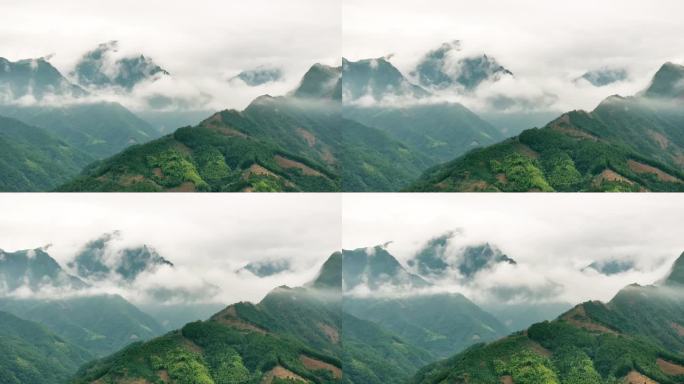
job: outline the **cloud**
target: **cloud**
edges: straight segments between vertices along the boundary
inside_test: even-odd
[[[63,267],[89,241],[115,229],[121,230],[121,237],[116,244],[116,249],[135,247],[145,244],[154,248],[163,257],[174,263],[174,267],[164,266],[141,274],[130,284],[122,284],[118,279],[106,279],[83,291],[41,290],[42,296],[55,297],[74,294],[117,293],[138,304],[146,304],[161,299],[174,303],[191,301],[229,303],[245,300],[258,301],[272,288],[280,285],[299,286],[311,280],[329,255],[340,248],[340,214],[341,204],[339,196],[324,194],[251,196],[231,195],[110,195],[106,194],[60,195],[33,195],[15,194],[0,200],[0,209],[4,213],[0,219],[1,247],[6,250],[32,249],[41,244],[52,243],[50,253]],[[291,271],[264,278],[235,272],[249,261],[277,259],[285,258],[291,261]]]
[[[189,8],[187,3],[172,3],[160,0],[140,2],[131,0],[91,2],[84,0],[67,0],[58,4],[49,0],[27,1],[10,0],[3,4],[3,13],[0,25],[0,56],[12,60],[41,57],[54,52],[51,62],[63,73],[69,73],[83,54],[104,42],[118,39],[121,53],[145,54],[173,75],[174,79],[192,85],[202,94],[210,95],[212,101],[208,107],[219,109],[233,108],[242,109],[254,98],[265,93],[282,94],[295,87],[298,80],[313,63],[320,62],[331,65],[339,65],[341,54],[340,33],[341,29],[340,0],[296,0],[285,2],[258,0],[247,2],[219,2],[208,0],[198,0]],[[249,91],[226,84],[225,80],[243,70],[257,67],[261,65],[276,65],[282,68],[287,81]]]
[[[684,28],[677,15],[684,13],[684,4],[675,0],[668,0],[652,4],[636,0],[597,3],[586,0],[563,4],[534,0],[503,2],[488,0],[467,4],[445,0],[432,1],[428,8],[416,0],[376,1],[349,0],[342,3],[343,27],[343,55],[352,60],[394,53],[392,62],[407,75],[427,52],[456,39],[461,41],[459,56],[486,54],[514,73],[515,79],[480,86],[476,94],[459,101],[479,113],[492,112],[487,100],[495,92],[509,98],[514,95],[540,108],[564,111],[578,109],[591,110],[604,98],[612,94],[631,95],[646,87],[656,70],[667,61],[684,62],[684,57],[679,47],[684,46]],[[572,81],[586,72],[603,67],[623,68],[631,74],[629,79],[600,88]],[[544,95],[555,95],[555,100],[538,98]],[[523,103],[516,108],[530,108]],[[386,17],[389,8],[393,17]]]
[[[684,212],[683,197],[676,195],[624,195],[560,194],[552,195],[530,194],[449,194],[376,195],[365,194],[343,196],[343,248],[349,248],[395,240],[386,248],[405,265],[429,239],[456,228],[462,228],[462,234],[455,236],[447,246],[447,253],[458,249],[465,244],[480,244],[488,242],[516,261],[516,265],[501,263],[494,268],[477,273],[473,282],[465,283],[456,275],[449,275],[437,281],[431,290],[460,292],[479,302],[498,301],[518,302],[524,300],[532,302],[566,301],[572,303],[595,299],[608,300],[620,289],[631,283],[652,284],[666,275],[673,261],[684,249],[679,230]],[[636,269],[610,276],[581,270],[593,261],[627,259],[634,261]]]

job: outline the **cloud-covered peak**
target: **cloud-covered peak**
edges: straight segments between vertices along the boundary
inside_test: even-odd
[[[49,97],[79,97],[88,94],[83,89],[71,83],[53,66],[45,58],[25,59],[13,62],[0,57],[0,103],[10,103],[31,104]]]
[[[497,60],[484,54],[468,55],[463,54],[460,41],[456,40],[448,43],[443,43],[439,48],[429,51],[422,59],[411,73],[418,81],[420,85],[431,89],[440,90],[456,87],[464,91],[472,91],[485,81],[497,81],[506,76],[513,76],[513,73],[498,63]]]
[[[14,252],[0,251],[0,292],[4,294],[30,294],[38,292],[44,289],[60,289],[64,290],[84,288],[88,285],[78,278],[67,273],[60,266],[42,247],[37,249],[21,250]]]
[[[668,284],[684,285],[684,253],[682,253],[673,265],[671,270],[668,276],[665,281],[667,285]]]
[[[151,59],[141,54],[137,55],[124,55],[120,54],[118,41],[111,41],[101,44],[93,50],[88,52],[80,59],[71,75],[83,86],[93,88],[119,87],[130,92],[137,85],[145,81],[154,81],[161,77],[170,75],[169,73],[158,65]]]
[[[654,76],[650,85],[644,92],[644,96],[654,98],[680,98],[684,97],[684,66],[670,62],[668,62],[661,66]]]
[[[408,289],[429,287],[430,283],[419,276],[408,272],[393,255],[388,252],[385,246],[380,245],[372,247],[342,251],[342,279],[344,289],[348,291],[363,290],[375,291],[387,288],[391,289],[404,288]]]
[[[263,260],[250,262],[240,269],[240,271],[244,270],[249,272],[258,277],[266,277],[278,274],[290,270],[291,266],[290,260],[286,259],[275,259],[271,260]]]
[[[247,85],[252,87],[261,85],[281,80],[283,77],[283,69],[276,67],[260,66],[256,68],[244,70],[229,80],[232,81],[242,81]]]
[[[431,239],[408,261],[408,265],[416,269],[420,275],[438,279],[446,277],[457,273],[458,277],[466,283],[474,278],[479,272],[490,269],[501,263],[515,265],[515,261],[504,254],[495,246],[488,243],[484,243],[461,245],[455,245],[450,242],[461,233],[456,231],[451,231]]]
[[[628,79],[629,75],[626,69],[622,68],[600,68],[602,69],[591,70],[584,73],[583,75],[576,79],[576,81],[580,81],[584,80],[597,87],[603,87],[618,82],[624,81]]]
[[[146,245],[131,247],[121,244],[121,233],[117,231],[107,233],[87,243],[67,266],[74,269],[79,276],[85,279],[95,281],[111,278],[119,279],[128,282],[134,281],[141,273],[154,270],[162,266],[174,267],[172,263],[159,255],[155,249]]]
[[[382,101],[385,99],[408,98],[419,98],[429,96],[429,92],[419,86],[412,83],[393,65],[385,58],[377,58],[352,61],[343,58],[342,73],[343,71],[342,89],[344,100],[352,102],[361,99],[373,102]]]
[[[316,63],[306,72],[298,86],[292,93],[294,97],[310,99],[324,99],[341,100],[342,94],[342,87],[341,68],[329,66],[318,63]]]
[[[596,261],[583,268],[582,271],[593,270],[601,274],[609,276],[627,272],[632,270],[636,267],[634,261],[630,260],[612,259],[601,261]]]

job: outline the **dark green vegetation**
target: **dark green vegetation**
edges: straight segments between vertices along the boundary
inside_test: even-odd
[[[155,320],[118,295],[96,295],[89,296],[50,300],[46,299],[22,299],[0,298],[0,310],[8,312],[25,319],[39,323],[63,339],[88,351],[95,356],[103,356],[118,350],[130,343],[136,341],[149,339],[164,332],[163,327]]]
[[[666,63],[656,74],[651,85],[642,95],[626,98],[615,96],[606,99],[592,112],[574,111],[563,115],[543,128],[526,130],[518,136],[483,149],[477,149],[455,160],[428,170],[409,190],[416,191],[678,191],[684,190],[684,113],[681,104],[681,90],[675,86],[680,79],[684,79],[684,67]]]
[[[382,246],[342,251],[342,279],[345,290],[344,310],[360,318],[371,321],[394,333],[411,344],[424,349],[436,356],[445,357],[478,342],[495,339],[506,334],[509,330],[494,317],[460,294],[421,292],[420,288],[429,288],[431,284],[419,276],[409,272]]]
[[[526,331],[517,333],[488,345],[480,344],[450,358],[423,368],[411,382],[417,383],[514,383],[518,384],[539,383],[653,383],[670,384],[683,383],[684,376],[684,335],[681,331],[684,317],[684,297],[680,289],[672,289],[672,278],[677,279],[684,263],[684,254],[676,263],[671,274],[663,285],[642,287],[633,285],[621,290],[609,303],[587,302],[579,305],[553,321],[535,324]]]
[[[402,382],[421,366],[433,360],[429,353],[407,344],[376,325],[342,312],[341,292],[340,253],[335,253],[328,259],[318,277],[305,288],[278,287],[272,291],[258,304],[243,302],[229,306],[206,321],[189,323],[181,329],[145,343],[136,343],[111,356],[84,366],[77,375],[75,383],[126,383],[136,380],[152,383],[171,382],[184,383],[294,383],[299,382],[376,384]]]
[[[50,190],[63,183],[78,173],[82,167],[91,162],[93,158],[71,146],[58,136],[43,129],[27,125],[17,120],[0,116],[0,176],[0,191],[27,191]]]
[[[81,176],[59,188],[68,191],[333,191],[340,189],[337,160],[339,156],[340,130],[339,104],[335,100],[335,68],[322,72],[323,66],[316,65],[307,74],[293,96],[279,97],[262,96],[253,101],[244,111],[226,110],[213,115],[195,127],[180,128],[172,134],[144,145],[134,146],[111,158],[88,166]],[[330,99],[313,99],[316,92],[330,96]],[[326,74],[334,77],[322,77]]]
[[[80,103],[62,106],[41,105],[20,107],[16,106],[0,106],[0,114],[15,118],[25,123],[39,127],[50,133],[55,135],[72,147],[86,153],[95,159],[103,158],[114,154],[131,145],[143,143],[156,138],[160,135],[158,130],[118,103],[102,103]]]
[[[0,311],[0,381],[4,384],[65,384],[77,368],[93,357],[89,353],[50,332],[45,328],[35,323],[18,318],[8,313]]]

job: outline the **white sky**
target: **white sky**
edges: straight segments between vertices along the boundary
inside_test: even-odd
[[[515,74],[518,81],[514,84],[500,86],[500,91],[519,94],[525,90],[531,95],[540,94],[545,91],[558,95],[560,99],[554,107],[561,110],[581,108],[592,109],[600,100],[614,93],[630,95],[645,87],[653,74],[666,61],[684,63],[684,24],[681,20],[684,10],[684,2],[676,0],[647,1],[635,0],[607,0],[603,1],[581,0],[569,2],[538,0],[501,1],[497,0],[464,1],[434,0],[427,2],[415,0],[345,0],[342,7],[343,19],[343,56],[353,60],[395,53],[392,62],[407,74],[427,51],[438,47],[441,43],[457,39],[462,41],[464,51],[491,55]],[[604,67],[626,67],[632,75],[630,81],[601,88],[574,86],[571,81],[586,71]]]
[[[189,288],[198,287],[200,278],[221,288],[219,299],[225,303],[246,300],[257,301],[270,290],[282,284],[298,286],[312,278],[329,255],[340,249],[341,213],[341,197],[334,194],[35,194],[4,194],[0,199],[0,247],[6,251],[37,248],[52,243],[48,252],[64,266],[86,242],[113,230],[120,230],[124,242],[133,245],[147,244],[157,249],[160,254],[174,263],[178,272],[155,277],[147,284],[158,283],[180,288],[184,282]],[[292,258],[296,272],[260,281],[249,274],[235,275],[234,271],[250,261],[272,258]]]
[[[341,11],[340,0],[295,0],[283,1],[261,0],[237,1],[195,0],[191,1],[137,0],[96,1],[82,0],[66,0],[57,2],[49,0],[3,0],[0,15],[0,56],[13,60],[38,57],[55,54],[51,61],[64,74],[68,73],[80,56],[100,43],[119,39],[121,50],[145,54],[180,80],[189,82],[200,90],[218,99],[215,107],[243,108],[250,100],[263,93],[282,94],[294,87],[307,69],[316,62],[339,66],[341,47]],[[285,72],[286,81],[266,87],[233,89],[223,81],[244,69],[250,69],[260,65],[282,66]]]
[[[388,250],[404,262],[431,238],[453,229],[461,229],[465,232],[459,240],[461,244],[487,242],[495,245],[519,263],[520,268],[502,268],[480,283],[502,284],[510,286],[542,286],[548,279],[564,287],[563,294],[557,298],[573,303],[591,299],[609,300],[619,289],[631,283],[651,284],[664,277],[672,263],[684,250],[684,194],[462,194],[347,194],[343,196],[343,247],[348,249],[375,245],[393,241]],[[608,277],[582,273],[578,271],[595,260],[612,259],[633,259],[643,271]],[[467,296],[474,298],[480,293],[465,291]]]

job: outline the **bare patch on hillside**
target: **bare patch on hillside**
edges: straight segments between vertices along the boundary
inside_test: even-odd
[[[552,354],[552,352],[542,346],[542,345],[538,343],[533,341],[534,342],[531,342],[530,346],[533,352],[534,352],[545,357],[550,357]]]
[[[624,383],[627,384],[659,384],[659,383],[647,377],[636,371],[630,371],[624,379]]]
[[[339,333],[337,329],[329,325],[321,323],[318,324],[318,326],[331,341],[332,343],[337,344],[339,343]]]
[[[666,182],[676,183],[680,183],[682,181],[677,178],[655,167],[632,160],[628,160],[628,165],[631,170],[637,173],[642,174],[648,173],[649,174],[655,174],[658,180]]]
[[[533,159],[537,159],[540,157],[539,153],[533,150],[533,149],[526,145],[521,143],[517,143],[519,144],[516,146],[518,151],[523,155]]]
[[[339,379],[342,377],[342,371],[340,368],[328,363],[309,357],[305,355],[300,355],[299,358],[300,362],[308,369],[313,371],[320,370],[325,370],[331,372],[334,378]]]
[[[605,333],[618,334],[615,331],[605,326],[594,321],[587,316],[586,311],[583,305],[579,305],[574,308],[562,316],[562,319],[574,326],[587,330],[596,332]]]
[[[242,177],[243,179],[247,179],[251,176],[254,175],[267,176],[278,177],[277,175],[264,167],[256,163],[253,163],[248,169],[244,171]]]
[[[286,169],[300,169],[304,175],[309,176],[322,176],[321,173],[306,165],[300,162],[285,158],[279,155],[275,155],[274,159],[279,166]]]
[[[196,190],[195,184],[191,182],[187,181],[182,183],[178,186],[173,188],[168,189],[169,192],[195,192]]]
[[[464,181],[460,183],[459,187],[459,191],[466,192],[477,192],[486,191],[490,185],[486,182],[482,180],[467,180],[469,181]]]
[[[512,376],[508,375],[507,375],[500,377],[500,384],[514,384],[514,382]]]
[[[684,336],[684,327],[678,324],[679,323],[672,322],[671,325],[672,328],[677,332],[679,336]]]
[[[626,183],[630,185],[634,185],[634,182],[614,171],[610,169],[604,169],[601,173],[595,176],[592,182],[596,185],[600,185],[604,182],[621,182]]]
[[[302,377],[291,371],[279,365],[278,365],[266,373],[261,380],[261,384],[269,384],[273,382],[274,378],[287,379],[298,381],[304,383],[308,383],[308,381]]]
[[[684,366],[670,362],[660,358],[658,358],[656,362],[658,366],[665,374],[673,376],[684,375]]]
[[[598,137],[595,136],[574,126],[571,122],[568,114],[565,114],[560,117],[554,121],[549,124],[549,128],[554,131],[561,133],[574,138],[582,139],[586,139],[594,141],[599,141]]]
[[[314,147],[316,144],[317,140],[314,134],[307,130],[303,128],[296,128],[296,133],[301,137],[302,137],[309,147]]]
[[[267,334],[268,332],[262,328],[255,325],[247,322],[241,319],[237,313],[235,306],[231,305],[222,311],[213,316],[213,317],[210,319],[237,329],[256,332],[262,334]]]
[[[168,371],[164,370],[162,370],[158,372],[158,374],[159,378],[165,383],[169,383],[170,379],[169,376]]]
[[[119,178],[119,183],[123,186],[130,186],[137,183],[141,182],[145,180],[145,177],[142,175],[132,175],[126,174],[128,175],[124,175]]]
[[[652,140],[656,142],[661,149],[666,149],[669,145],[669,140],[662,134],[653,130],[649,130],[648,133]]]

